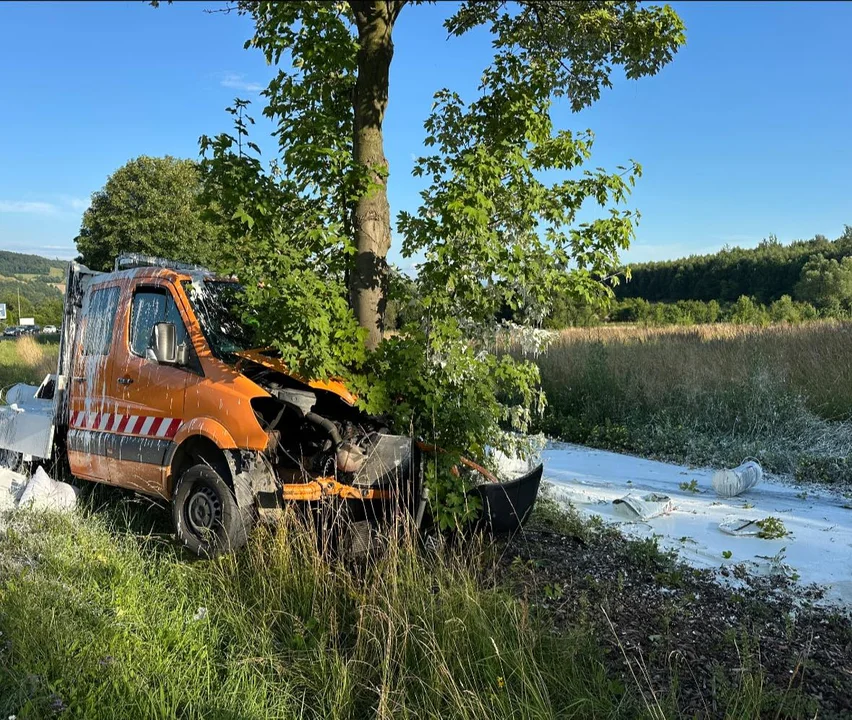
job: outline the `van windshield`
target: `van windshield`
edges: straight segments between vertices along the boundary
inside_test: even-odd
[[[234,354],[253,347],[250,333],[243,322],[237,309],[238,299],[243,287],[236,282],[228,281],[203,280],[203,281],[183,281],[184,289],[213,355],[220,359],[230,362],[234,360]]]

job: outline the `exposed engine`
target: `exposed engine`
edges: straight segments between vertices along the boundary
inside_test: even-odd
[[[380,418],[372,417],[349,405],[332,392],[314,389],[281,372],[250,362],[240,368],[244,374],[267,391],[271,397],[252,400],[252,407],[269,437],[267,453],[280,481],[285,483],[304,482],[321,477],[333,477],[339,482],[362,488],[380,487],[410,479],[416,468],[415,452],[411,438],[391,434]]]

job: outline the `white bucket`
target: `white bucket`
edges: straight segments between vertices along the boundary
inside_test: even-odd
[[[748,460],[736,468],[721,470],[715,473],[711,482],[714,489],[718,495],[725,497],[734,497],[757,486],[762,479],[763,475],[761,466],[755,460]]]

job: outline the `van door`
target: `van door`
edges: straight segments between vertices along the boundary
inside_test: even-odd
[[[167,498],[166,470],[174,449],[173,439],[183,421],[187,382],[199,380],[200,366],[189,341],[183,309],[179,306],[171,285],[142,279],[134,286],[117,343],[114,380],[118,401],[113,422],[117,441],[110,468],[111,483]],[[154,326],[162,321],[175,324],[177,345],[187,344],[190,349],[190,368],[158,363],[153,352]]]
[[[108,440],[107,425],[111,407],[115,400],[112,381],[113,365],[110,360],[116,316],[118,310],[121,288],[118,284],[109,286],[95,286],[84,293],[72,348],[71,375],[68,389],[69,423],[67,443],[70,468],[74,475],[103,482],[109,481]]]

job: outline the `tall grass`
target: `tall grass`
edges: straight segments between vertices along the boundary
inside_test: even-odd
[[[56,372],[58,351],[58,343],[41,343],[31,336],[24,336],[16,340],[6,340],[0,341],[0,388],[5,388],[15,383],[24,382],[32,384],[40,384],[47,374]]]
[[[852,323],[835,322],[762,328],[727,325],[664,328],[612,327],[564,330],[538,359],[549,407],[543,429],[565,439],[700,463],[738,463],[744,456],[758,456],[770,469],[793,473],[805,460],[844,458],[852,451],[852,380]]]
[[[64,708],[64,717],[96,718],[549,718],[642,717],[644,708],[606,673],[598,643],[586,629],[557,634],[521,600],[494,585],[486,549],[473,547],[461,553],[445,548],[426,557],[404,538],[391,542],[382,557],[355,568],[319,555],[312,530],[290,514],[274,532],[260,530],[243,552],[214,561],[191,561],[170,543],[131,527],[120,516],[68,517],[20,513],[14,515],[0,550],[0,716],[47,717]]]

